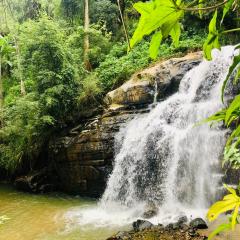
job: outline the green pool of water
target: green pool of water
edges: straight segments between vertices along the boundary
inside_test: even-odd
[[[95,227],[91,225],[86,225],[76,224],[76,221],[66,218],[66,214],[71,211],[74,212],[74,209],[96,207],[96,201],[94,200],[68,196],[62,194],[40,195],[35,195],[19,192],[15,190],[11,187],[6,185],[0,184],[0,240],[104,240],[120,229],[105,227]],[[5,216],[3,217],[1,223],[1,216]]]

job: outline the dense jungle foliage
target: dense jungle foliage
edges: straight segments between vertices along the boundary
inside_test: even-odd
[[[117,87],[127,80],[132,73],[150,64],[152,60],[149,56],[149,44],[150,40],[147,36],[143,42],[127,53],[128,46],[119,9],[121,11],[129,38],[133,35],[139,16],[136,10],[132,6],[135,1],[120,1],[118,6],[117,1],[103,0],[89,0],[89,12],[84,7],[84,1],[76,0],[53,0],[49,1],[41,0],[0,0],[0,7],[0,112],[0,167],[12,173],[24,162],[33,168],[35,160],[46,146],[50,138],[64,129],[73,125],[78,121],[101,111],[105,93]],[[187,23],[177,48],[172,44],[170,40],[166,40],[161,46],[158,52],[158,58],[167,58],[174,55],[201,49],[205,37],[207,33],[207,25],[210,15],[206,15],[202,20],[196,15],[186,17],[186,22],[192,22],[188,27]],[[85,21],[87,16],[91,24],[86,28]],[[87,51],[88,67],[86,65],[85,52]],[[86,50],[86,36],[89,43]]]

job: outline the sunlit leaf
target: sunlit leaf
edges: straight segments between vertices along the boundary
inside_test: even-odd
[[[236,190],[230,187],[229,188],[226,184],[222,185],[232,194],[235,196],[237,196],[236,191]]]
[[[236,137],[240,137],[240,124],[232,133],[228,139],[226,146],[230,145],[234,139]]]
[[[199,0],[198,9],[199,7],[199,9],[203,7],[203,4],[204,0]],[[199,10],[199,15],[201,19],[203,15],[203,11],[201,10]]]
[[[170,32],[170,35],[172,39],[175,46],[176,47],[178,47],[179,43],[179,40],[181,32],[181,26],[179,22],[177,22],[174,26]]]
[[[219,201],[213,204],[210,208],[207,214],[207,217],[209,221],[213,221],[221,214],[230,210],[232,210],[236,208],[239,208],[240,201],[240,197],[238,196],[237,195],[235,190],[225,185],[225,186],[227,189],[231,194],[226,195],[223,199],[222,201]]]
[[[133,5],[134,7],[141,15],[138,25],[130,42],[131,48],[136,44],[141,41],[144,36],[149,35],[156,30],[162,29],[162,34],[164,38],[169,34],[171,30],[175,25],[178,20],[183,16],[184,11],[177,8],[174,3],[170,0],[154,0],[156,1],[144,2],[139,2]]]
[[[227,13],[228,13],[234,2],[234,0],[229,0],[224,6],[223,13],[221,21],[221,25],[223,21]]]
[[[163,37],[161,32],[159,31],[157,32],[153,35],[153,36],[151,40],[150,45],[149,52],[150,50],[150,56],[152,59],[156,59],[156,57],[157,57],[160,44],[161,44],[162,38]]]
[[[208,237],[208,240],[212,240],[215,236],[222,232],[229,230],[231,230],[231,223],[225,223],[220,225],[212,232],[211,233]]]
[[[237,223],[237,218],[239,210],[240,203],[239,203],[237,204],[236,205],[234,211],[232,215],[231,227],[233,231],[235,227],[235,226]]]
[[[216,10],[213,17],[210,22],[209,27],[209,33],[207,39],[204,44],[203,48],[204,52],[204,55],[207,60],[212,60],[211,51],[215,48],[219,49],[220,47],[219,40],[219,36],[218,31],[216,27],[217,17],[217,10]]]

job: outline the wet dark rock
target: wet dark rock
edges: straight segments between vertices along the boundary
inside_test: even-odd
[[[194,230],[196,229],[191,229],[193,228],[189,229],[188,234],[189,236],[194,237],[198,237],[199,235],[199,233]]]
[[[40,186],[39,187],[39,192],[41,193],[45,193],[54,192],[52,191],[56,190],[56,186],[53,184],[47,183],[49,184],[44,184]]]
[[[15,180],[14,184],[17,189],[23,191],[28,192],[32,192],[32,187],[30,182],[27,177],[19,177]]]
[[[180,224],[187,223],[188,221],[188,220],[187,216],[183,216],[179,217],[179,218],[177,222]]]
[[[57,182],[57,177],[53,176],[51,171],[50,171],[46,168],[42,168],[44,169],[34,171],[24,176],[17,177],[14,182],[15,187],[19,190],[22,191],[34,193],[44,193],[51,192],[55,190],[56,190],[56,186],[55,182]]]
[[[180,228],[182,232],[187,232],[185,231],[189,230],[189,226],[186,224],[182,224],[181,223]]]
[[[159,230],[164,230],[164,225],[163,224],[159,224],[155,226],[157,227],[156,228]]]
[[[133,222],[132,226],[133,226],[134,231],[141,231],[147,229],[149,229],[154,226],[151,222],[144,220],[138,220],[134,222]]]
[[[169,231],[173,230],[173,223],[168,224],[165,228],[165,230]]]
[[[190,227],[197,229],[207,229],[208,227],[206,222],[201,218],[195,218],[197,219],[193,219],[190,223],[190,225],[189,223]]]
[[[173,230],[177,230],[181,228],[181,223],[175,222],[177,223],[173,223],[172,228]]]

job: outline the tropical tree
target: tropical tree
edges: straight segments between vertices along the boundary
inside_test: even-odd
[[[84,62],[86,70],[90,71],[91,69],[91,65],[89,61],[89,29],[90,22],[89,13],[89,0],[85,0],[84,3],[84,29],[85,33],[84,42]]]
[[[124,18],[121,7],[120,0],[117,0],[119,10],[120,16],[124,31],[126,39],[126,40],[128,44],[129,49],[131,48],[128,34]]]
[[[75,20],[78,20],[79,18],[80,13],[82,8],[81,1],[77,0],[61,0],[60,6],[62,10],[62,15],[68,19],[72,25],[74,24]]]
[[[10,44],[7,38],[8,37],[2,37],[0,34],[0,110],[4,109],[3,108],[3,100],[4,102],[3,93],[3,69],[5,65],[11,65],[10,61],[8,59],[9,55],[14,51],[14,49]]]

